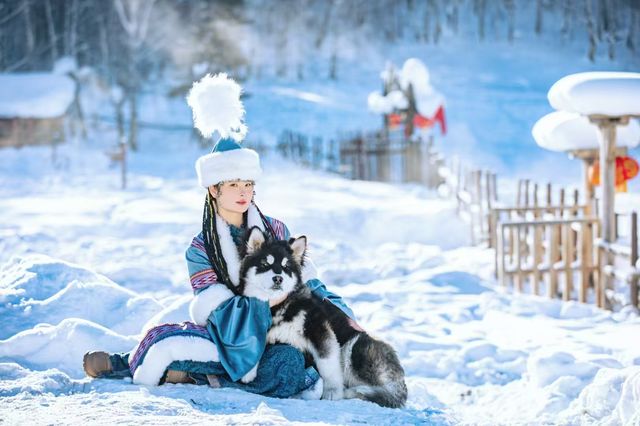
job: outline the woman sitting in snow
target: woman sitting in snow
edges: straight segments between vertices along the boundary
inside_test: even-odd
[[[133,377],[133,383],[149,385],[176,383],[208,384],[215,387],[231,387],[269,396],[285,398],[304,392],[318,397],[322,391],[318,374],[313,367],[305,368],[305,361],[301,352],[289,345],[266,345],[266,335],[271,323],[270,305],[266,302],[234,294],[227,286],[237,286],[244,231],[256,225],[279,240],[289,239],[289,231],[282,222],[263,215],[254,202],[254,183],[261,174],[259,158],[255,151],[242,147],[234,140],[243,138],[247,130],[242,121],[244,111],[240,98],[240,86],[224,74],[205,77],[194,85],[188,97],[188,103],[192,107],[196,126],[206,138],[217,131],[224,136],[215,146],[212,152],[199,158],[196,163],[199,184],[207,190],[204,206],[202,230],[193,240],[185,253],[194,297],[190,305],[191,322],[158,325],[148,331],[133,352],[124,354],[109,354],[105,352],[90,352],[84,355],[84,367],[86,374],[92,377],[111,378]],[[317,279],[312,262],[306,259],[303,280],[317,297],[332,302],[353,319],[353,314],[340,298],[331,292]],[[257,377],[251,382],[244,384],[240,380],[258,363]]]

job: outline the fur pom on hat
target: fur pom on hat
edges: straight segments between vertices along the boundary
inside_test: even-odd
[[[262,173],[258,154],[253,150],[241,147],[238,142],[242,140],[246,134],[247,128],[242,121],[245,111],[240,98],[242,88],[224,73],[214,75],[208,74],[199,81],[194,83],[187,97],[187,102],[193,112],[194,126],[201,132],[204,137],[211,137],[214,132],[218,132],[222,137],[216,144],[211,153],[198,158],[195,165],[199,184],[205,188],[224,181],[233,180],[257,180]]]
[[[245,110],[240,98],[242,90],[239,84],[228,77],[226,73],[220,73],[215,75],[207,74],[201,80],[194,83],[187,97],[187,102],[193,113],[194,126],[198,129],[205,138],[209,138],[216,131],[224,138],[231,137],[237,141],[241,141],[246,136],[247,128],[243,121]]]

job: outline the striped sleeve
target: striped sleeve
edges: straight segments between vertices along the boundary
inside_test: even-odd
[[[217,283],[217,276],[210,263],[205,251],[203,239],[199,235],[194,237],[191,244],[186,252],[186,259],[192,288],[195,294],[212,285]]]
[[[270,225],[274,231],[276,236],[280,240],[288,240],[290,237],[290,233],[286,225],[282,222],[276,219],[270,217],[266,217]]]

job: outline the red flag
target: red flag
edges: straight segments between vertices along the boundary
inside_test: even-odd
[[[436,112],[433,117],[429,118],[419,114],[415,114],[413,122],[414,126],[418,128],[429,128],[433,127],[437,123],[439,123],[442,134],[446,134],[446,124],[443,106],[440,106]]]

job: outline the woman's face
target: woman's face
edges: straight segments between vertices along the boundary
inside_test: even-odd
[[[218,185],[208,187],[211,194],[216,200],[217,207],[223,211],[241,214],[247,211],[253,198],[254,186],[254,181],[233,180],[235,181],[226,181]]]

